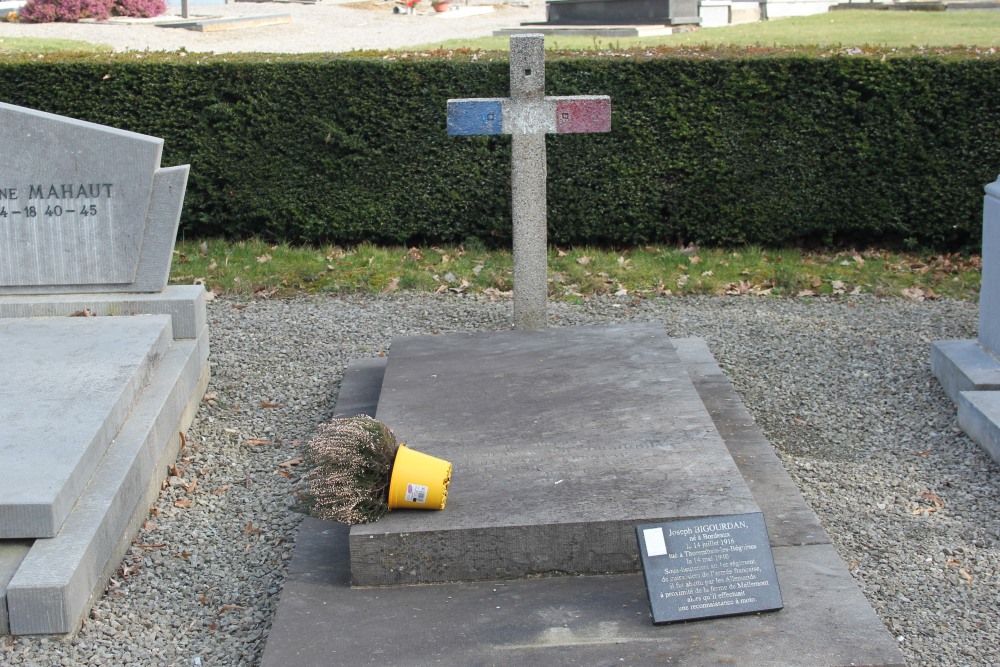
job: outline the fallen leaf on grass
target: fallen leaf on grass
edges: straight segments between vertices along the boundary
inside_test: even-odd
[[[591,262],[591,257],[587,256],[584,256],[577,259],[576,262],[581,265],[587,265]]]
[[[258,263],[263,264],[268,262],[272,260],[272,256],[268,254],[261,254],[263,255],[257,257],[256,260]]]
[[[399,288],[400,281],[400,277],[392,277],[381,291],[381,294],[387,294],[391,293],[395,291]]]

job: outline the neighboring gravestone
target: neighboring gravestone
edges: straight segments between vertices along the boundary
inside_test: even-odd
[[[783,607],[767,531],[762,512],[742,515],[715,516],[639,525],[636,529],[653,623],[659,624],[698,619],[777,610]]]
[[[547,281],[547,173],[545,135],[549,133],[589,133],[610,131],[611,106],[609,96],[545,97],[544,36],[536,34],[521,34],[510,37],[510,98],[454,99],[448,101],[447,126],[449,135],[477,135],[512,134],[512,196],[514,287],[514,325],[519,329],[544,327],[546,323]]]
[[[153,292],[162,290],[166,284],[189,167],[159,169],[163,141],[159,139],[0,103],[0,147],[4,148],[0,182],[0,294],[19,294],[101,292]]]
[[[698,0],[547,0],[546,5],[547,25],[696,25],[701,23]]]
[[[158,492],[167,466],[176,457],[182,431],[190,423],[208,380],[208,336],[203,286],[166,286],[189,167],[160,168],[161,139],[0,103],[0,279],[0,363],[6,378],[0,396],[0,634],[60,634],[72,631],[115,569]]]
[[[982,238],[982,274],[979,309],[978,339],[936,341],[932,343],[931,369],[949,398],[957,404],[959,426],[996,461],[1000,462],[1000,261],[1000,178],[995,182],[985,186]]]

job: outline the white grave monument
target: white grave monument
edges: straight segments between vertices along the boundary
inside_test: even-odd
[[[510,98],[456,99],[448,100],[447,125],[449,135],[512,134],[512,196],[514,287],[514,325],[520,329],[546,327],[547,277],[547,212],[546,185],[547,175],[545,135],[551,133],[610,132],[611,105],[609,96],[545,96],[544,36],[539,34],[519,34],[510,37]]]
[[[208,336],[203,286],[166,286],[189,167],[160,168],[161,139],[0,103],[0,275],[0,365],[6,382],[0,384],[0,634],[63,634],[74,630],[119,563],[180,447],[180,434],[193,418],[208,380]]]
[[[996,461],[1000,464],[1000,178],[985,187],[982,240],[982,272],[978,337],[974,340],[948,340],[932,342],[931,369],[950,399],[957,404],[959,426]]]

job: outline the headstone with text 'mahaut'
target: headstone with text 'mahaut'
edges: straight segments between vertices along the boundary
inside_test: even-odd
[[[0,103],[0,322],[0,366],[7,381],[0,385],[0,634],[56,634],[72,632],[114,570],[157,493],[162,475],[180,447],[180,432],[190,423],[208,380],[208,338],[204,287],[166,285],[189,167],[160,168],[162,139]]]

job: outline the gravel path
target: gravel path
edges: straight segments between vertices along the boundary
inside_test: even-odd
[[[490,36],[495,29],[515,27],[526,21],[543,21],[545,17],[544,0],[532,0],[516,4],[485,4],[486,0],[469,0],[469,5],[456,3],[457,10],[438,14],[432,11],[427,0],[418,5],[419,11],[414,15],[397,15],[392,12],[394,3],[388,0],[350,4],[332,3],[328,0],[322,4],[310,5],[286,2],[241,2],[227,5],[191,6],[190,15],[229,17],[274,14],[290,14],[292,23],[216,32],[200,32],[179,28],[159,27],[151,21],[127,21],[115,20],[99,23],[56,23],[44,24],[0,23],[0,48],[4,37],[31,37],[72,39],[110,45],[117,51],[176,51],[228,53],[246,51],[270,53],[342,52],[360,49],[389,49],[432,43],[448,39]],[[179,8],[158,19],[178,18]],[[475,10],[492,7],[492,12],[474,15]]]
[[[1000,467],[955,428],[955,411],[928,370],[930,341],[975,336],[976,304],[864,298],[841,300],[670,297],[645,301],[602,297],[584,305],[552,304],[558,324],[661,322],[672,336],[703,336],[835,542],[835,546],[912,665],[1000,665]],[[187,435],[187,447],[154,512],[104,595],[75,639],[0,638],[0,665],[256,665],[260,659],[300,517],[292,511],[297,468],[280,465],[294,459],[319,422],[329,418],[345,364],[352,359],[379,355],[396,335],[507,328],[511,305],[472,296],[403,293],[386,297],[323,297],[243,302],[220,298],[210,304],[213,375],[207,399]]]

